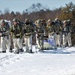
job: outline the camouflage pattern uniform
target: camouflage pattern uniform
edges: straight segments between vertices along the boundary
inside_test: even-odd
[[[19,24],[17,19],[14,19],[13,21],[14,23],[11,28],[11,36],[13,37],[13,41],[14,47],[16,49],[15,53],[19,54],[17,53],[22,52],[24,51],[23,48],[23,44],[22,46],[23,40],[23,29],[22,25]]]
[[[71,37],[71,30],[72,32],[71,27],[72,29],[71,25],[68,25],[68,22],[65,20],[63,23],[63,30],[62,28],[63,36],[63,45],[64,47],[67,46],[67,43],[69,47],[72,46]]]
[[[43,49],[44,42],[43,44],[44,40],[44,26],[41,19],[40,19],[36,21],[36,42],[37,46],[40,50],[44,50]]]
[[[26,52],[30,53],[34,53],[32,51],[32,36],[34,32],[34,28],[32,24],[31,24],[29,19],[25,19],[24,31],[25,35],[24,37],[26,49]]]
[[[54,39],[55,42],[55,32],[54,21],[53,23],[52,19],[49,19],[47,22],[47,26],[48,38],[52,39],[50,38]],[[56,43],[56,41],[54,46],[55,50],[57,48]]]
[[[10,28],[8,24],[3,20],[2,21],[0,25],[0,31],[1,43],[2,52],[5,53],[7,48],[5,47],[7,46],[10,52],[10,44],[11,46],[10,41]]]
[[[56,45],[60,47],[61,47],[62,34],[62,27],[61,22],[57,17],[55,20],[55,26],[54,24],[55,28],[55,37]]]

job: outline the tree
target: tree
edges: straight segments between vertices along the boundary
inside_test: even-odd
[[[66,19],[65,20],[69,19],[73,20],[73,11],[75,8],[74,9],[74,4],[71,2],[65,5],[67,6],[62,8],[62,12],[60,16],[60,19],[62,20]]]

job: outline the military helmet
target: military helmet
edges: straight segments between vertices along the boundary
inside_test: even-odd
[[[48,23],[53,21],[51,20],[53,19],[48,19],[47,23],[48,21]]]
[[[55,17],[55,21],[58,21],[60,19],[56,18]]]
[[[63,23],[67,23],[67,20],[64,20]]]
[[[67,22],[71,22],[70,18],[69,20],[68,18]]]
[[[41,20],[39,18],[36,22],[36,24],[41,24]]]
[[[25,19],[26,24],[27,23],[31,21],[29,19]]]
[[[2,19],[0,22],[1,25],[6,22]]]
[[[41,19],[41,23],[45,23],[47,22],[43,19]]]
[[[14,22],[18,22],[18,20],[14,18],[13,21]]]

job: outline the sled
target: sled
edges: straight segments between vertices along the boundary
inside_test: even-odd
[[[47,38],[49,39],[45,39],[44,42],[44,47],[43,45],[44,49],[48,49],[48,50],[52,49],[56,49],[55,46],[56,48],[56,44],[54,38]]]

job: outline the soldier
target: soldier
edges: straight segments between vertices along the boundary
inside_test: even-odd
[[[49,40],[48,39],[48,37],[47,26],[46,21],[43,19],[41,19],[41,24],[44,32],[43,37],[43,41],[42,39],[43,43],[43,49],[48,49],[48,47],[45,43],[45,41]]]
[[[54,25],[55,29],[55,37],[56,45],[59,47],[61,47],[62,33],[62,27],[61,22],[57,17],[55,20],[55,27]]]
[[[18,52],[24,52],[22,42],[23,44],[23,28],[21,24],[19,24],[17,19],[13,19],[13,24],[11,28],[11,37],[13,37],[13,43],[15,50],[16,48],[15,53],[18,54],[20,53]]]
[[[47,39],[48,38],[47,27],[46,21],[43,19],[41,19],[41,24],[44,31],[44,39]]]
[[[11,35],[9,35],[10,39],[10,52],[13,52],[12,48],[13,50],[12,39]],[[7,20],[4,20],[7,25],[9,25],[10,29],[11,27],[11,21]]]
[[[10,45],[10,28],[8,24],[3,20],[1,20],[0,28],[0,32],[1,42],[2,53],[6,53],[6,52],[7,46],[8,48],[11,53],[10,47],[11,43]]]
[[[50,19],[47,21],[47,25],[48,37],[49,39],[53,39],[54,41],[53,40],[54,44],[52,44],[52,48],[56,48],[55,49],[57,48],[55,40],[55,32],[54,21],[53,23],[52,19]]]
[[[72,32],[71,28],[71,24],[70,26],[66,20],[63,22],[63,30],[62,28],[63,36],[63,46],[66,47],[68,43],[69,48],[70,47],[72,46],[71,37],[71,30]]]
[[[34,32],[34,27],[31,23],[29,19],[25,19],[25,20],[24,33],[25,33],[24,40],[25,40],[26,52],[30,53],[34,53],[32,51],[32,36]]]
[[[43,50],[43,48],[44,42],[43,44],[44,40],[44,30],[43,26],[44,28],[42,20],[40,19],[36,21],[36,40],[37,48],[38,46],[39,50]]]

